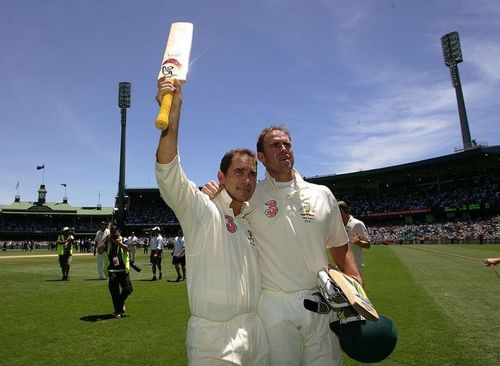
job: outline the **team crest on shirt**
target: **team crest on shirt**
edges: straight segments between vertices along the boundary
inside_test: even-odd
[[[314,209],[311,204],[307,203],[303,203],[300,214],[303,220],[308,223],[314,220],[315,218],[316,213]]]
[[[271,218],[276,216],[278,213],[278,209],[276,200],[270,200],[264,203],[266,207],[265,210],[265,214],[266,216]]]
[[[226,228],[228,232],[233,233],[237,231],[237,226],[235,222],[233,217],[229,215],[225,215],[226,223]]]

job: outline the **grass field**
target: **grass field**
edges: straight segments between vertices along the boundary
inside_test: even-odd
[[[106,281],[96,280],[95,256],[87,255],[74,257],[69,282],[61,282],[56,256],[40,257],[47,251],[39,251],[26,258],[13,258],[23,252],[0,253],[0,315],[1,323],[0,344],[1,350],[0,365],[186,365],[185,332],[189,315],[185,283],[166,282],[176,277],[168,256],[164,262],[164,281],[151,282],[151,271],[146,256],[140,255],[137,261],[144,267],[141,273],[131,272],[134,292],[127,302],[127,315],[122,319],[111,318],[112,307]],[[415,245],[411,246],[376,246],[365,252],[367,292],[379,311],[393,320],[398,329],[398,345],[392,355],[380,365],[500,365],[500,281],[493,269],[484,267],[479,259],[493,256],[500,257],[500,245]],[[359,364],[345,357],[345,365]]]

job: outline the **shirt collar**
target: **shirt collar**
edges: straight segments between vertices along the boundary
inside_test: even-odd
[[[305,187],[306,183],[301,176],[298,171],[294,168],[293,167],[294,182],[294,186],[296,191],[297,191]],[[271,176],[267,170],[266,170],[265,174],[267,182],[277,190],[279,190],[276,184],[276,179]]]
[[[224,209],[233,211],[230,205],[233,200],[226,190],[227,189],[223,189],[219,194],[217,197],[219,197],[220,202]],[[253,210],[252,206],[250,206],[249,202],[243,202],[242,206],[239,216],[246,214],[252,211]]]

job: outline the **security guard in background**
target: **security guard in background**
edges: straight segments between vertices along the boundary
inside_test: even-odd
[[[73,248],[74,242],[74,238],[69,227],[64,227],[61,234],[58,237],[56,243],[56,251],[59,257],[59,264],[61,268],[62,274],[62,281],[69,281],[69,274],[72,257]]]

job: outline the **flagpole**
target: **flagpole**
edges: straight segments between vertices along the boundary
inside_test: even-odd
[[[42,184],[44,184],[45,169],[45,164],[43,161],[42,167],[43,165],[42,171],[43,169],[42,178]]]

